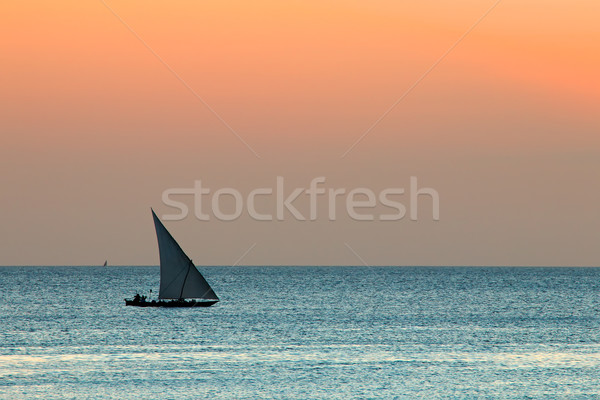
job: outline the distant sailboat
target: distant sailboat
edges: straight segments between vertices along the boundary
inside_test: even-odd
[[[103,265],[105,268],[107,265],[107,261],[106,259]]]
[[[218,297],[202,275],[194,265],[191,259],[187,256],[156,215],[152,209],[153,218],[157,236],[160,256],[160,277],[159,300],[149,300],[138,294],[132,299],[125,299],[126,306],[157,307],[207,307],[219,302]]]

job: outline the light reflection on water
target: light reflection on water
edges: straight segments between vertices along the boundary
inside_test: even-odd
[[[261,362],[325,362],[329,364],[408,363],[442,363],[495,364],[495,368],[543,368],[547,369],[571,367],[589,368],[600,367],[600,346],[594,346],[583,353],[550,352],[500,353],[484,353],[452,352],[417,354],[401,353],[391,350],[370,349],[366,346],[353,345],[330,348],[325,351],[298,347],[285,349],[254,346],[243,349],[229,348],[214,349],[210,346],[202,350],[195,350],[189,348],[150,352],[142,352],[137,349],[131,352],[87,353],[40,355],[0,355],[0,378],[12,370],[25,371],[28,367],[31,371],[46,368],[51,364],[59,364],[96,365],[103,362],[130,361],[158,362],[162,363],[194,361],[226,363]]]
[[[223,301],[210,309],[142,309],[123,306],[123,298],[134,291],[157,287],[157,268],[0,268],[0,398],[20,399],[31,398],[213,398],[217,399],[288,398],[511,398],[600,398],[600,324],[599,309],[600,269],[462,268],[314,268],[303,267],[243,268],[207,268],[203,271]]]

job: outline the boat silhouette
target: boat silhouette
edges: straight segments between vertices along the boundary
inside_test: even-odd
[[[160,283],[158,300],[150,300],[137,294],[131,299],[125,299],[126,306],[150,307],[207,307],[216,303],[220,300],[208,283],[190,259],[184,252],[151,208],[157,237],[160,257]]]

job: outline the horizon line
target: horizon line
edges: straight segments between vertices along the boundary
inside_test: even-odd
[[[337,264],[324,265],[310,264],[290,264],[280,265],[276,264],[266,265],[253,264],[249,265],[239,265],[222,264],[218,265],[194,265],[201,268],[208,267],[268,267],[317,267],[321,268],[338,267],[383,268],[475,268],[600,268],[600,265],[477,265],[473,264],[465,265],[453,265],[455,264],[439,265],[371,265],[367,266],[363,265]],[[98,267],[102,268],[121,267],[158,267],[161,265],[137,264],[109,264],[105,266],[98,264],[89,264],[85,265],[79,264],[66,264],[64,265],[50,264],[37,265],[31,264],[21,265],[0,265],[0,268],[41,267],[72,267],[89,268]]]

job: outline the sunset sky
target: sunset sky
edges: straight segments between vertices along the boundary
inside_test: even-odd
[[[303,221],[255,221],[245,215],[234,221],[164,221],[167,227],[197,265],[363,265],[600,265],[600,1],[503,0],[476,0],[402,2],[398,1],[200,1],[158,2],[126,1],[21,1],[0,4],[0,265],[99,265],[107,258],[112,265],[157,265],[158,255],[150,207],[160,216],[174,212],[160,200],[164,189],[193,186],[198,179],[214,190],[228,186],[246,194],[254,188],[274,187],[277,175],[285,178],[286,186],[307,188],[313,177],[326,176],[325,188],[408,188],[411,175],[418,177],[420,186],[436,188],[440,196],[440,221],[433,221],[430,210],[415,220],[358,222],[350,219]],[[350,148],[398,99],[403,98],[349,153]],[[420,207],[431,206],[425,197]],[[455,43],[479,21],[459,43]]]

